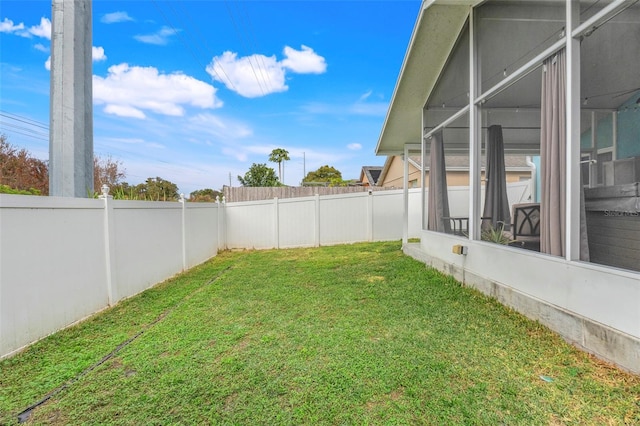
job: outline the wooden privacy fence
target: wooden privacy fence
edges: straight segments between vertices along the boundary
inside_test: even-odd
[[[331,195],[361,193],[366,193],[370,191],[381,191],[388,190],[391,188],[359,186],[337,187],[311,186],[295,187],[282,186],[284,187],[235,187],[223,186],[223,192],[226,202],[238,202],[247,201],[270,200],[276,198],[283,199],[305,197],[317,195],[322,196]]]

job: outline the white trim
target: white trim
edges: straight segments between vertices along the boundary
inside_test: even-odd
[[[580,150],[581,146],[580,129],[580,122],[581,104],[580,100],[581,88],[580,40],[572,37],[571,31],[565,31],[566,51],[566,118],[566,154],[565,163],[566,171],[565,202],[565,236],[564,240],[566,261],[580,260],[580,229],[581,225],[580,202],[581,187],[580,182],[581,167],[580,162]],[[572,0],[566,0],[566,14],[567,28],[572,28],[580,22],[580,3]]]
[[[409,155],[409,145],[405,145],[404,148],[403,176],[403,203],[404,207],[403,216],[403,229],[402,240],[403,244],[408,244],[408,236],[409,198],[408,192],[409,176],[409,162],[411,161]]]
[[[482,124],[480,113],[480,108],[475,101],[477,92],[480,87],[480,68],[478,65],[478,59],[476,41],[475,9],[471,8],[468,21],[469,23],[469,201],[468,226],[469,238],[472,240],[480,240],[480,227],[479,219],[481,216],[480,208],[481,202],[481,176],[482,168],[481,164]]]
[[[426,203],[426,199],[425,195],[426,191],[425,176],[424,171],[421,172],[421,228],[426,230],[427,225],[425,217],[428,212],[425,207]],[[426,159],[426,148],[425,144],[426,140],[426,137],[423,137],[421,143],[421,163],[423,166],[423,170],[427,167],[425,165]],[[424,129],[425,117],[426,110],[423,107],[422,112],[422,129]]]

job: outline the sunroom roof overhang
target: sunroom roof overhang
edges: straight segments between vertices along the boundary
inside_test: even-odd
[[[435,85],[460,34],[463,29],[471,7],[482,2],[478,0],[428,0],[423,2],[401,69],[375,152],[379,155],[403,155],[405,144],[422,143],[422,109]]]

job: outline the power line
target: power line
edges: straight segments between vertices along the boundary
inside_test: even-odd
[[[204,69],[206,69],[206,65],[201,62],[196,53],[192,49],[190,44],[186,42],[179,32],[161,9],[157,3],[156,0],[152,0],[152,2],[163,18],[179,39],[181,42],[187,49],[199,65]],[[235,91],[235,88],[231,81],[227,75],[227,80]],[[221,76],[216,71],[215,67],[212,68],[216,74],[222,80]],[[185,32],[189,32],[187,29]],[[220,66],[222,70],[222,65],[220,65]],[[226,77],[226,72],[224,72],[224,73]]]
[[[189,34],[194,42],[193,45],[196,46],[204,57],[210,57],[206,50],[210,50],[206,44],[206,40],[198,30],[197,32],[197,27],[184,7],[181,2],[178,2],[183,15],[187,17],[190,21],[190,25],[181,22],[184,28],[195,29],[197,33],[194,37],[191,30],[185,30],[185,33]],[[221,82],[228,85],[235,90],[236,89],[232,81],[227,74],[222,65],[218,63],[220,69],[224,75],[224,79],[220,74],[215,65],[212,67],[213,71]],[[173,15],[179,17],[179,15],[169,1],[169,7],[172,9]],[[200,47],[205,45],[205,48]]]
[[[0,128],[8,128],[15,129],[11,131],[17,130],[25,133],[21,133],[28,136],[43,138],[41,139],[48,141],[49,135],[26,127],[9,123],[4,122],[0,120]]]
[[[233,15],[232,11],[227,0],[224,1],[226,6],[231,20],[239,39],[245,50],[249,51],[246,45],[245,41]],[[267,95],[260,80],[257,73],[250,55],[247,58],[253,74],[263,95]],[[258,69],[260,69],[259,64],[257,64]]]
[[[17,121],[19,121],[33,126],[42,128],[43,129],[48,131],[49,129],[48,125],[45,124],[25,117],[10,113],[3,111],[0,110],[0,116]]]
[[[0,129],[4,129],[9,132],[32,138],[40,141],[49,142],[48,126],[35,120],[15,114],[9,113],[5,111],[0,111]]]
[[[48,143],[49,141],[48,137],[47,139],[46,139],[42,137],[36,136],[30,133],[21,131],[19,130],[11,130],[12,133],[21,134],[19,135],[30,137],[37,140],[43,141]]]
[[[247,24],[245,24],[245,27],[248,28],[247,32],[249,40],[251,46],[255,52],[259,52],[255,36],[255,32],[252,25],[247,9],[244,3],[240,2],[240,7],[244,12],[244,16],[246,19]],[[259,67],[264,80],[270,91],[272,91],[273,87],[271,84],[271,79],[266,65],[264,61],[264,55],[258,55],[257,57],[259,62],[262,66],[261,68]]]

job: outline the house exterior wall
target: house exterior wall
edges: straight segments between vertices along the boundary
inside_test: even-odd
[[[392,156],[391,163],[388,168],[384,177],[384,180],[380,182],[378,186],[390,188],[403,188],[404,184],[403,175],[404,177],[404,163],[401,156]],[[409,163],[409,182],[416,181],[416,187],[421,187],[421,173],[413,164]]]
[[[403,184],[404,166],[402,157],[398,156],[393,156],[389,167],[383,181],[380,186],[387,187],[402,188]],[[469,186],[469,175],[467,170],[449,170],[447,173],[447,184],[450,186]],[[506,173],[506,181],[509,183],[519,182],[530,178],[532,173],[528,170],[524,171],[507,170]],[[411,162],[409,165],[409,176],[408,180],[411,187],[411,182],[415,181],[417,187],[421,187],[421,173]],[[425,172],[425,186],[429,185],[429,171]],[[484,182],[484,171],[481,171],[481,178]]]

